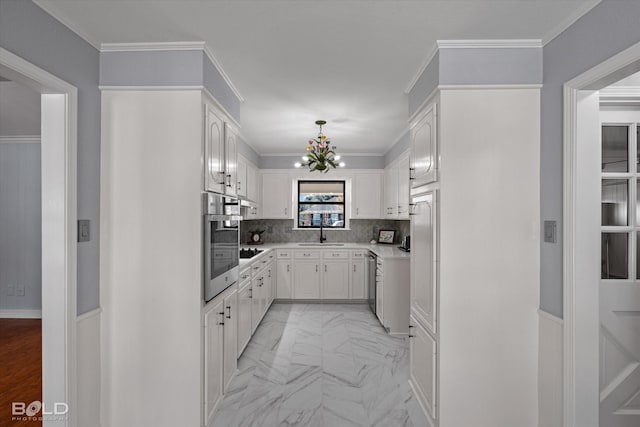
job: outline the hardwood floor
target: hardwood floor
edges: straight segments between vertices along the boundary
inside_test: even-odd
[[[11,413],[12,402],[24,402],[28,404],[34,401],[40,401],[42,397],[42,374],[41,319],[0,319],[0,427],[29,426],[34,427],[42,425],[41,421],[32,419],[24,420],[14,420]]]

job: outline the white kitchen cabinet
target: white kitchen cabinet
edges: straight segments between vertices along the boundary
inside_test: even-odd
[[[242,280],[243,276],[241,272],[241,281],[238,293],[238,338],[237,353],[239,357],[246,347],[251,337],[252,331],[252,291],[250,274],[248,275],[248,279]]]
[[[383,181],[381,173],[356,173],[352,179],[352,187],[351,191],[352,197],[352,201],[351,218],[364,219],[380,218],[381,214],[381,196],[383,192],[382,183]]]
[[[292,183],[288,173],[276,172],[266,172],[261,172],[262,190],[261,207],[260,217],[267,219],[287,219],[292,218],[291,205],[291,189]]]
[[[276,293],[276,298],[281,299],[291,299],[293,295],[293,279],[292,281],[293,273],[293,267],[291,251],[285,250],[277,250],[277,272],[276,276],[277,280]]]
[[[228,123],[225,123],[225,194],[232,196],[237,196],[237,129]]]
[[[383,218],[390,219],[394,219],[397,217],[398,195],[397,191],[398,175],[398,169],[394,166],[388,166],[384,172],[384,202],[385,209]]]
[[[296,257],[294,265],[293,298],[295,299],[318,299],[321,297],[320,286],[320,265],[321,261],[318,253],[314,259],[297,258]],[[303,253],[298,255],[305,255]]]
[[[437,120],[437,103],[431,103],[424,111],[420,117],[411,127],[411,158],[410,162],[411,170],[411,187],[415,188],[437,181],[437,167],[438,151],[437,130],[436,126]]]
[[[258,273],[252,279],[252,325],[251,329],[252,333],[254,333],[262,318],[262,314],[264,310],[265,305],[263,293],[264,283],[264,277],[262,276],[262,272]]]
[[[349,299],[349,266],[348,259],[344,260],[323,260],[322,289],[322,299]]]
[[[434,420],[438,418],[437,409],[437,343],[433,338],[421,325],[415,318],[411,317],[410,336],[410,376],[409,383],[430,416]]]
[[[225,191],[225,171],[224,148],[225,143],[224,132],[224,121],[221,114],[210,104],[205,102],[204,108],[205,110],[204,154],[205,158],[204,185],[204,190],[223,194]]]
[[[350,286],[349,297],[351,299],[367,299],[367,275],[366,260],[368,257],[367,251],[353,251],[351,255],[351,261],[349,285]]]
[[[203,313],[204,329],[204,416],[208,426],[211,422],[216,408],[223,395],[223,358],[224,335],[224,320],[223,299],[218,299],[208,305]]]
[[[437,304],[437,240],[437,221],[437,193],[434,189],[413,198],[413,212],[411,224],[412,245],[411,250],[411,258],[416,261],[411,263],[411,313],[424,324],[431,334],[436,334]]]
[[[409,219],[410,217],[409,213],[410,187],[410,154],[408,150],[398,158],[397,163],[397,212],[396,219]]]
[[[248,180],[247,182],[248,166],[246,160],[238,154],[237,159],[236,186],[237,196],[243,199],[247,199],[248,191]]]
[[[223,391],[226,393],[237,369],[238,347],[238,295],[237,286],[233,285],[234,289],[223,299],[224,313],[224,320],[223,337],[224,341],[223,348],[224,355],[223,362]]]
[[[260,196],[260,187],[258,177],[258,169],[251,164],[247,162],[246,179],[246,195],[247,199],[259,204],[261,199]]]
[[[409,258],[392,258],[384,259],[378,256],[377,260],[376,277],[376,309],[378,317],[383,326],[388,330],[390,334],[408,334],[410,303],[410,273]]]

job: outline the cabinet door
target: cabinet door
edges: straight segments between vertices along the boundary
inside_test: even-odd
[[[397,201],[398,199],[397,208],[397,219],[409,219],[409,209],[410,187],[410,165],[409,152],[401,156],[397,164]]]
[[[276,294],[276,298],[281,299],[292,299],[292,264],[290,260],[282,260],[277,262],[277,279]]]
[[[241,285],[238,295],[238,349],[237,351],[238,357],[242,354],[251,337],[252,329],[252,295],[251,280]]]
[[[273,287],[277,284],[274,281],[273,266],[273,262],[269,262],[265,270],[264,277],[265,277],[264,288],[264,292],[265,304],[264,311],[266,312],[270,306],[273,301]]]
[[[204,145],[205,159],[204,184],[205,190],[218,193],[224,193],[225,188],[224,163],[224,122],[208,104],[205,104],[205,140]]]
[[[411,260],[410,264],[411,298],[411,311],[414,315],[432,334],[436,334],[437,311],[437,224],[436,191],[431,191],[413,198],[413,213],[411,223]]]
[[[248,192],[248,188],[247,171],[248,171],[246,162],[238,156],[237,167],[237,174],[236,185],[237,195],[247,199]]]
[[[288,173],[276,173],[262,172],[262,189],[261,212],[261,217],[267,219],[287,219],[292,217],[291,208],[291,184]]]
[[[237,196],[237,132],[234,127],[225,122],[225,191],[226,195]]]
[[[437,141],[436,118],[436,104],[432,104],[426,108],[424,113],[411,129],[411,164],[412,176],[411,185],[413,189],[437,180]]]
[[[319,260],[315,261],[306,261],[296,260],[294,265],[293,298],[298,299],[320,299],[320,264]]]
[[[349,263],[341,261],[337,262],[325,261],[323,267],[323,278],[322,299],[349,299]]]
[[[397,216],[398,194],[397,195],[398,171],[397,167],[392,166],[385,169],[384,179],[385,179],[384,185],[385,191],[385,218],[390,219],[395,219]]]
[[[428,411],[428,415],[433,419],[437,419],[437,404],[438,400],[437,379],[437,343],[415,319],[411,318],[410,347],[410,381],[416,393],[417,397]]]
[[[205,362],[204,371],[204,399],[205,403],[204,408],[204,418],[207,422],[207,426],[211,423],[216,407],[222,396],[223,388],[223,368],[224,322],[223,301],[221,300],[207,308],[204,314],[204,348],[205,352],[204,356]]]
[[[380,218],[382,199],[381,201],[382,187],[382,175],[378,173],[365,173],[361,174],[356,174],[352,182],[352,210],[351,214],[352,218],[372,219],[376,218]]]
[[[351,262],[350,281],[350,299],[367,299],[366,292],[366,264],[363,258],[362,260],[354,260]]]
[[[228,387],[237,369],[237,365],[238,325],[238,294],[236,289],[224,299],[224,359],[223,364],[224,392],[227,392]]]
[[[263,300],[262,291],[264,278],[260,274],[252,279],[252,322],[251,327],[252,333],[255,331],[262,317],[262,310]]]
[[[259,203],[259,192],[257,174],[257,170],[251,165],[247,165],[246,176],[246,189],[247,187],[246,197],[250,200],[254,202]]]
[[[383,302],[383,283],[381,278],[377,277],[376,280],[376,314],[380,322],[384,325],[384,315],[383,311],[384,307]]]

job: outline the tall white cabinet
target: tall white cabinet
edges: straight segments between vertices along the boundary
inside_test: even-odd
[[[454,427],[472,425],[490,425],[494,427],[537,426],[537,316],[539,285],[539,112],[539,88],[457,88],[440,90],[411,120],[412,151],[411,234],[410,385],[433,427]]]

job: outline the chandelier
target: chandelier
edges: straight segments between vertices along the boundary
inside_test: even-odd
[[[303,163],[298,162],[294,165],[297,169],[303,166],[308,167],[311,172],[316,171],[327,173],[331,168],[342,167],[346,166],[344,162],[338,162],[340,159],[340,155],[336,155],[335,152],[336,146],[332,146],[330,140],[322,133],[322,126],[326,124],[326,121],[322,120],[318,120],[314,123],[319,126],[319,133],[317,138],[309,140],[306,149],[307,153],[302,157]]]

